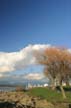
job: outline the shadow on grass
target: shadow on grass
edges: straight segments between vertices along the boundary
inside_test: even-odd
[[[64,87],[64,90],[67,92],[71,92],[71,87]]]
[[[68,87],[63,87],[66,93],[67,92],[71,92],[71,87],[70,86]],[[58,87],[57,85],[56,90],[60,92],[61,91],[59,85]]]

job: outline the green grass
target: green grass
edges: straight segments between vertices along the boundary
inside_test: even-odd
[[[52,102],[71,102],[71,92],[66,92],[67,99],[64,100],[62,96],[61,92],[54,91],[48,88],[32,88],[31,91],[30,89],[28,93],[33,96],[41,97],[41,99],[45,99]]]

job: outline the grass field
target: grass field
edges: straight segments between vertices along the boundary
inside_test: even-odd
[[[63,99],[61,92],[55,91],[57,90],[54,91],[48,88],[33,88],[31,89],[30,89],[28,93],[33,96],[36,96],[42,98],[40,99],[45,99],[52,102],[70,102],[71,104],[71,90],[70,92],[66,92],[67,99]]]

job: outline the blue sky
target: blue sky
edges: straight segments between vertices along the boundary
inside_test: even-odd
[[[19,50],[21,48],[22,48],[31,43],[31,44],[40,43],[48,43],[54,45],[62,46],[71,47],[71,0],[0,0],[0,51],[9,51],[7,52]]]
[[[6,52],[10,52],[17,51],[25,47],[29,44],[51,44],[56,46],[69,47],[70,49],[71,45],[71,0],[0,0],[0,51]],[[35,68],[36,67],[32,67],[26,70],[20,71],[21,73],[28,70],[29,71],[33,70],[36,71]]]

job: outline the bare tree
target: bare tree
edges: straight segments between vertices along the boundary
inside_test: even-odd
[[[63,96],[65,99],[66,97],[62,84],[63,80],[64,81],[68,83],[69,79],[69,78],[71,75],[71,54],[68,54],[70,53],[66,50],[68,49],[62,49],[54,47],[50,48],[47,48],[43,53],[39,53],[36,55],[37,61],[38,63],[44,65],[45,67],[44,66],[44,71],[45,75],[49,77],[49,78],[52,82],[53,87],[54,89],[57,84],[61,87],[60,88]]]

